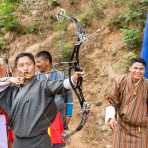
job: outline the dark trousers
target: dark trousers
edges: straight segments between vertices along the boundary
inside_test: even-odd
[[[64,148],[66,146],[63,144],[56,144],[52,145],[52,148]]]

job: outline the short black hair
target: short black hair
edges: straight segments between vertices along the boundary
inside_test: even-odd
[[[137,62],[143,64],[144,66],[145,67],[146,67],[146,63],[144,59],[142,58],[135,58],[131,59],[131,65],[132,65]]]
[[[31,61],[32,59],[32,61],[34,64],[35,66],[35,60],[33,54],[28,52],[23,52],[25,53],[21,53],[16,56],[15,60],[14,64],[15,62],[15,67],[17,64],[19,59],[23,57],[28,57]]]
[[[52,58],[51,54],[47,51],[41,51],[37,53],[35,57],[38,58],[40,57],[47,60],[52,64]]]

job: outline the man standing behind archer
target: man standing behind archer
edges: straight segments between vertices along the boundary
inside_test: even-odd
[[[42,51],[37,53],[35,59],[36,57],[36,66],[38,71],[37,78],[39,80],[63,80],[65,79],[65,75],[64,72],[59,71],[54,68],[53,67],[52,62],[52,58],[51,54],[47,51]],[[73,107],[73,103],[72,94],[71,90],[68,91],[62,94],[57,94],[53,97],[55,97],[55,101],[58,111],[59,111],[62,118],[64,130],[68,128],[68,124],[70,121],[72,115]],[[53,147],[56,148],[63,147],[63,144],[56,143],[58,144],[53,143]],[[57,134],[57,131],[56,132]]]

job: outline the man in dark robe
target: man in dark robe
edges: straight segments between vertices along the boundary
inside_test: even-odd
[[[59,121],[58,125],[54,122],[52,123],[52,127],[48,129],[52,132],[49,133],[53,133],[54,131],[54,135],[56,135],[57,140],[52,140],[52,134],[50,134],[51,142],[53,144],[53,148],[61,148],[65,146],[65,144],[63,141],[61,134],[63,133],[63,129],[66,129],[67,131],[68,125],[68,124],[70,121],[72,115],[73,109],[73,104],[72,91],[70,90],[60,94],[55,94],[55,99],[56,106],[58,110],[58,113],[55,119],[55,121],[58,117],[63,120]],[[51,80],[64,80],[65,78],[66,77],[64,72],[63,71],[59,71],[54,67],[51,54],[47,51],[41,51],[37,53],[35,57],[36,62],[37,74],[37,79],[42,81],[43,79],[44,81]],[[62,130],[56,130],[57,127],[55,126],[61,127],[62,125]]]
[[[29,53],[20,53],[15,60],[15,70],[17,77],[16,79],[10,78],[6,78],[5,81],[11,84],[0,92],[0,106],[4,108],[8,113],[9,116],[11,116],[12,120],[15,137],[14,144],[14,148],[50,148],[51,146],[47,131],[49,125],[54,118],[57,112],[55,103],[54,102],[54,94],[65,92],[66,90],[70,88],[70,84],[68,79],[64,80],[54,81],[40,81],[36,79],[35,72],[35,63],[34,56]],[[76,73],[73,77],[73,82],[77,80],[78,76]],[[14,85],[12,85],[12,81]]]

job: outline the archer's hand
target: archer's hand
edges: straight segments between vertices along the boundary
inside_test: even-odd
[[[10,77],[9,80],[9,82],[13,84],[18,85],[24,84],[24,78],[22,77]]]
[[[73,76],[72,77],[73,81],[75,82],[79,81],[79,78],[83,78],[84,74],[84,72],[75,72]]]
[[[117,121],[113,118],[109,120],[108,123],[109,127],[113,130],[117,127]]]

